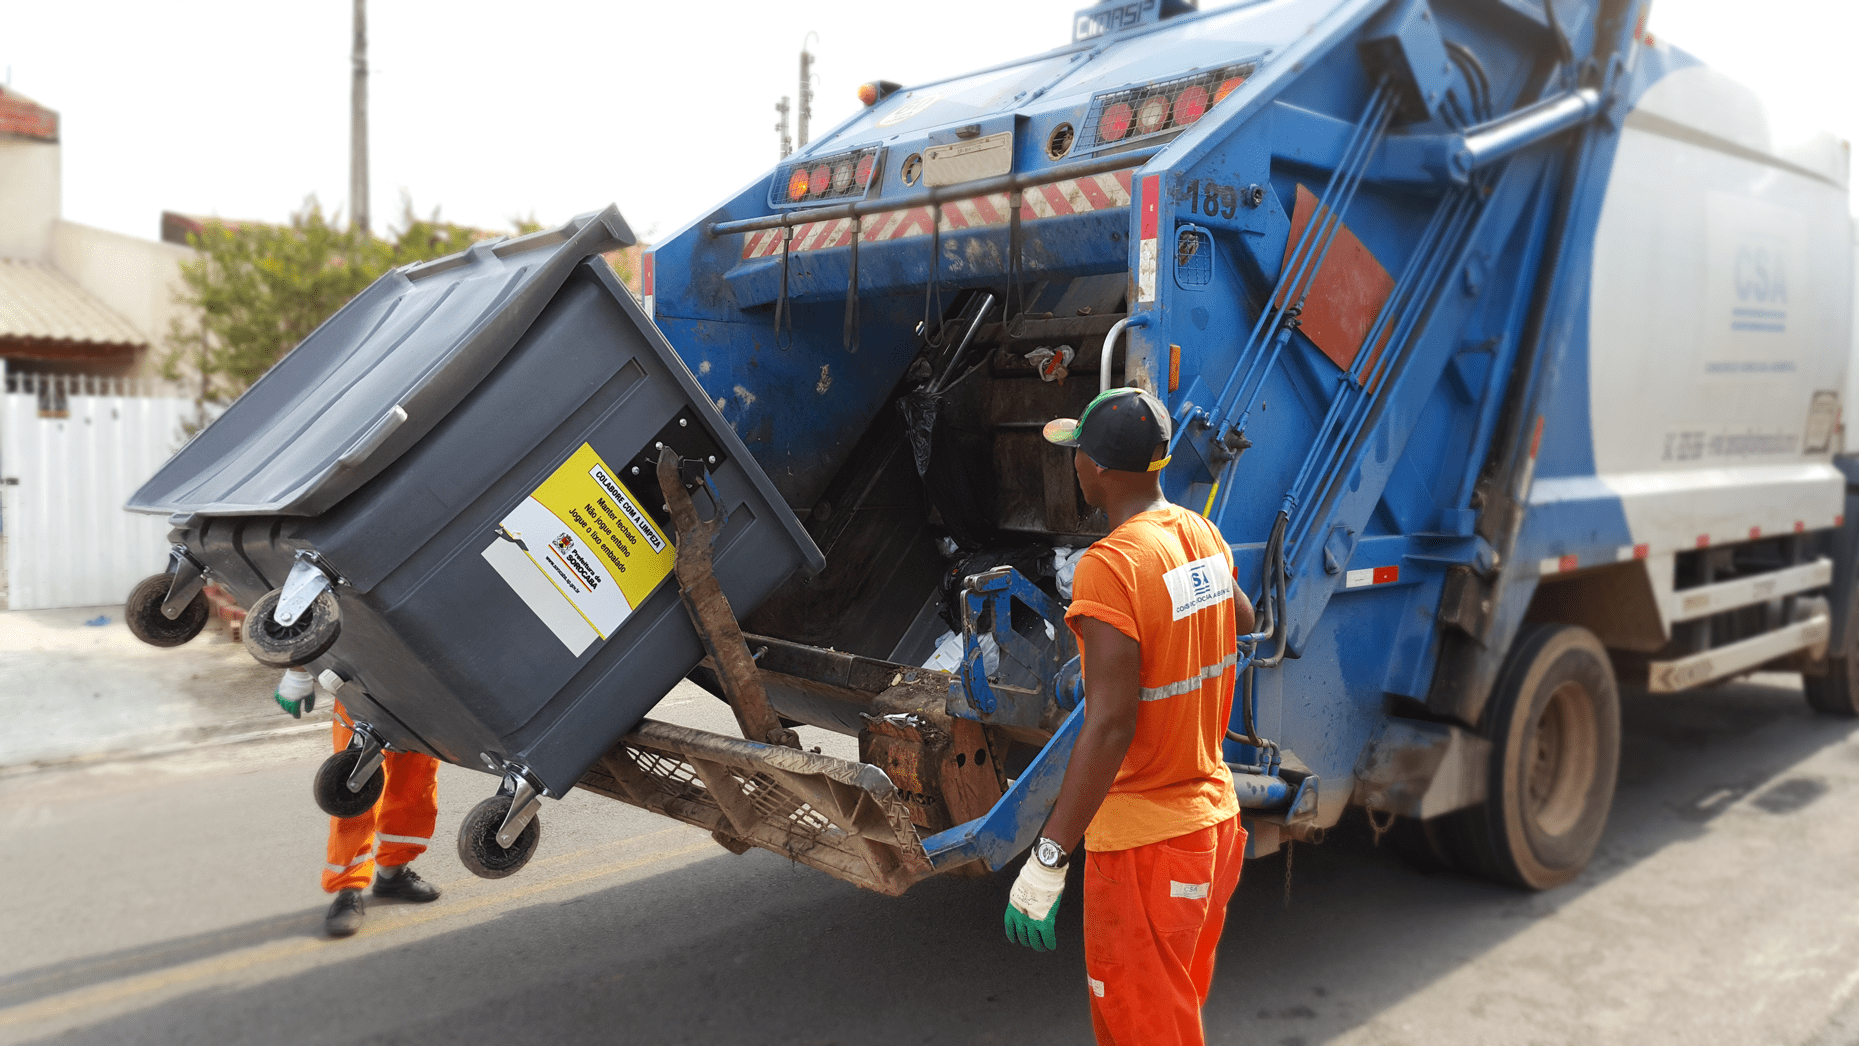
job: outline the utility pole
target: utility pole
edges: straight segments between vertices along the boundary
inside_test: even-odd
[[[809,134],[808,127],[811,114],[812,89],[811,82],[811,65],[815,57],[807,48],[805,37],[799,58],[799,85],[797,123],[797,147],[804,148],[808,142]],[[815,35],[809,32],[808,37]]]
[[[783,96],[774,107],[780,118],[774,129],[778,131],[780,142],[780,158],[785,158],[793,152],[793,146],[789,131],[789,122],[790,104],[788,96]]]
[[[358,236],[366,236],[370,226],[369,204],[367,108],[367,57],[365,0],[353,0],[352,82],[351,101],[351,156],[350,189],[351,232]]]

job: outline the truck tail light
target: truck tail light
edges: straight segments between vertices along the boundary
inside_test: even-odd
[[[1179,126],[1191,125],[1204,115],[1208,107],[1208,93],[1205,87],[1198,85],[1191,85],[1182,91],[1175,99],[1172,113],[1175,124]]]
[[[778,168],[769,191],[769,205],[776,208],[819,204],[824,202],[859,198],[866,194],[880,169],[880,146],[869,146],[821,157],[799,160],[792,165]]]
[[[1137,113],[1137,127],[1139,135],[1147,135],[1162,130],[1169,120],[1171,105],[1168,95],[1159,93],[1148,96]]]
[[[1118,141],[1126,135],[1132,122],[1133,113],[1129,104],[1125,102],[1116,102],[1104,108],[1097,124],[1097,136],[1099,141],[1105,143]]]
[[[1106,92],[1094,97],[1083,125],[1090,129],[1074,149],[1087,152],[1123,142],[1132,142],[1186,128],[1201,119],[1216,104],[1239,87],[1258,68],[1256,59],[1152,84]]]

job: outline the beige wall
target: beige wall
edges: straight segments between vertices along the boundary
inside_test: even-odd
[[[195,255],[190,248],[129,236],[62,220],[56,222],[51,261],[93,296],[145,334],[151,347],[140,370],[150,370],[159,365],[172,319],[187,311],[173,300],[179,285],[179,263]]]
[[[0,138],[0,257],[46,262],[51,260],[53,229],[60,215],[61,199],[59,146],[54,143]]]

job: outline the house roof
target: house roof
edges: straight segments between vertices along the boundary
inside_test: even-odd
[[[50,265],[20,260],[0,259],[0,341],[59,342],[72,344],[73,349],[83,345],[112,346],[145,346],[150,339],[93,297],[70,278]]]
[[[8,88],[0,87],[0,137],[32,139],[57,143],[59,135],[59,118],[57,113],[40,105],[31,99]]]

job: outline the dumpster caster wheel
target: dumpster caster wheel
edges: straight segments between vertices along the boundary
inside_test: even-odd
[[[290,668],[307,664],[326,653],[334,644],[340,632],[340,613],[334,592],[320,592],[291,626],[278,625],[274,617],[281,590],[272,590],[259,598],[248,611],[243,632],[243,644],[254,659],[265,665],[278,668]]]
[[[210,614],[210,608],[204,593],[197,593],[176,618],[170,621],[162,612],[161,607],[169,592],[174,576],[164,573],[147,577],[133,588],[124,607],[125,620],[132,634],[141,641],[157,647],[175,647],[186,643],[203,631]]]
[[[486,879],[502,878],[513,874],[526,865],[536,850],[540,837],[540,816],[532,817],[509,848],[501,847],[496,838],[511,806],[512,796],[499,794],[486,799],[474,807],[461,824],[458,839],[458,848],[461,861],[473,874]]]
[[[314,778],[314,795],[317,806],[332,817],[347,819],[361,815],[373,807],[380,797],[384,786],[384,771],[377,769],[368,779],[359,792],[349,791],[348,781],[363,753],[361,749],[351,748],[335,753],[323,762]]]

